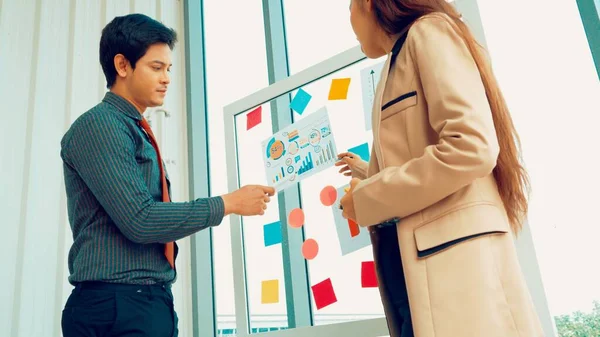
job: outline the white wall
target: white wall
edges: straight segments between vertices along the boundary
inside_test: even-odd
[[[105,93],[105,81],[98,59],[98,47],[102,27],[116,16],[134,12],[147,14],[176,29],[180,40],[174,52],[171,89],[163,108],[172,115],[166,119],[163,113],[149,112],[148,116],[153,122],[173,183],[174,201],[187,200],[187,147],[185,129],[185,95],[183,25],[183,2],[175,0],[78,0],[0,0],[0,138],[0,161],[1,165],[0,186],[0,225],[3,238],[0,251],[0,335],[13,337],[22,336],[60,336],[60,320],[62,307],[72,288],[67,281],[68,272],[66,262],[72,238],[66,214],[66,204],[60,155],[60,139],[71,123],[81,114],[99,102]],[[191,336],[190,256],[188,240],[181,240],[178,264],[179,276],[175,286],[176,308],[180,317],[180,336]]]

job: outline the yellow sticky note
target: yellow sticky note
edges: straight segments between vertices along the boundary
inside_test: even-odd
[[[279,303],[279,280],[266,280],[262,282],[262,289],[261,304],[270,304]]]
[[[352,78],[342,78],[338,79],[332,79],[329,95],[329,100],[343,100],[347,99],[348,89]]]

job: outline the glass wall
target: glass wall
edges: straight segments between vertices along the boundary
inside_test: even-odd
[[[224,149],[223,106],[268,85],[264,27],[261,1],[235,1],[236,10],[232,11],[229,3],[219,0],[204,0],[204,12],[208,114],[211,194],[220,195],[227,193],[225,156]],[[231,247],[229,218],[225,218],[221,225],[213,229],[213,248],[217,325],[219,335],[232,335],[235,330],[235,321]],[[234,27],[245,27],[240,30]]]
[[[339,167],[332,167],[299,183],[301,192],[301,202],[305,217],[304,234],[305,240],[314,240],[319,244],[318,256],[308,262],[309,286],[320,285],[324,287],[331,281],[331,292],[337,301],[321,308],[314,294],[324,296],[325,292],[321,294],[316,287],[313,290],[312,312],[314,325],[329,324],[384,316],[378,289],[362,283],[362,273],[373,260],[368,229],[358,227],[343,218],[337,206],[344,193],[344,188],[348,187],[349,178],[338,173]],[[352,150],[368,160],[372,140],[371,123],[371,99],[384,59],[378,60],[365,60],[303,87],[302,90],[310,94],[312,98],[303,115],[293,112],[294,122],[298,123],[325,107],[331,122],[331,128],[338,153]],[[324,207],[322,196],[327,186],[335,188],[336,202],[332,207]],[[322,132],[317,136],[322,138],[318,143],[323,149],[316,161],[327,161],[329,155],[326,150],[329,143]],[[331,99],[341,92],[342,99]],[[292,93],[292,97],[299,95],[297,90]]]
[[[246,281],[246,289],[250,322],[250,328],[257,332],[267,331],[271,328],[284,328],[288,326],[287,317],[285,285],[292,280],[284,279],[283,264],[283,258],[281,246],[282,238],[278,208],[278,201],[275,196],[270,204],[264,216],[244,217],[242,221],[244,251],[243,256]],[[239,177],[240,186],[256,184],[267,185],[266,177],[262,168],[257,165],[256,159],[262,157],[261,141],[270,136],[272,128],[270,105],[266,104],[241,114],[238,119],[239,126],[236,131]],[[252,120],[257,121],[260,116],[260,123],[254,126]]]
[[[240,186],[248,184],[278,185],[285,180],[292,190],[299,186],[300,202],[297,208],[282,211],[277,201],[272,202],[264,217],[241,217],[243,244],[243,256],[233,256],[243,259],[245,272],[234,270],[234,276],[242,282],[247,299],[251,333],[289,327],[287,307],[302,308],[308,312],[294,315],[311,314],[312,325],[323,325],[383,317],[383,310],[372,266],[373,260],[368,231],[344,220],[337,206],[350,179],[338,173],[338,168],[333,166],[338,152],[352,150],[368,160],[371,143],[370,108],[374,88],[383,60],[374,60],[364,60],[289,93],[290,105],[284,113],[290,114],[295,125],[290,129],[273,127],[271,117],[271,101],[238,114],[235,118],[235,137],[237,156],[238,179]],[[285,232],[302,232],[303,242],[300,248],[289,252],[291,259],[300,258],[305,260],[307,279],[294,278],[295,270],[285,274],[283,267],[285,261],[282,252],[288,249]],[[307,285],[311,307],[302,307],[286,296],[286,286],[291,283]],[[319,116],[325,116],[327,123],[320,125],[311,120]],[[295,223],[296,211],[301,213],[302,221]]]
[[[358,43],[350,24],[349,0],[343,1],[303,0],[283,0],[290,74],[294,74],[357,45]]]
[[[594,194],[600,189],[599,166],[594,158],[595,128],[600,122],[600,86],[576,3],[564,0],[550,7],[540,0],[525,2],[508,0],[503,2],[478,2],[486,38],[496,75],[503,90],[522,140],[524,157],[532,182],[529,221],[551,312],[559,324],[559,333],[565,329],[560,323],[572,318],[575,311],[591,312],[595,301],[600,300],[600,277],[591,266],[595,265],[595,240],[600,234],[600,222],[593,211],[599,199]],[[325,187],[331,186],[338,195],[348,181],[331,167],[299,183],[301,206],[306,219],[302,227],[289,230],[301,230],[304,242],[314,240],[318,246],[316,257],[306,261],[307,278],[293,282],[306,282],[310,299],[310,313],[314,326],[383,316],[377,289],[360,284],[362,269],[371,259],[370,247],[357,242],[354,247],[342,238],[344,228],[351,239],[360,238],[347,223],[340,222],[333,206],[323,206],[320,196]],[[214,195],[226,193],[226,174],[223,121],[223,106],[268,86],[262,1],[235,2],[239,10],[229,11],[226,4],[213,0],[205,0],[205,18],[211,171],[211,187]],[[290,284],[283,267],[285,237],[279,238],[281,220],[275,198],[264,217],[242,219],[246,273],[244,281],[247,297],[251,332],[285,329],[288,323],[286,285]],[[368,86],[378,82],[366,69],[372,69],[378,75],[381,60],[367,60],[301,88],[311,98],[303,114],[290,110],[294,121],[300,121],[326,106],[338,152],[371,144],[369,110],[370,102]],[[294,74],[358,44],[349,23],[348,1],[322,2],[284,0],[284,10],[290,73]],[[255,107],[240,113],[236,120],[239,149],[240,180],[242,184],[267,183],[262,153],[262,142],[275,132],[272,128],[270,103],[261,104],[261,123],[248,130],[248,115],[256,116]],[[235,334],[234,294],[229,218],[214,231],[214,262],[218,326],[222,335]],[[346,99],[329,100],[332,79],[345,80],[350,79]],[[315,285],[325,285],[328,300],[318,305],[314,295]],[[298,95],[299,89],[288,94],[291,101]],[[244,29],[233,29],[233,22]],[[544,15],[539,15],[539,8],[544,8]]]

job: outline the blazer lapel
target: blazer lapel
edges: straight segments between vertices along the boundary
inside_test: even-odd
[[[379,134],[381,118],[381,111],[383,95],[384,93],[388,76],[390,69],[391,57],[388,53],[388,56],[382,71],[379,82],[377,86],[374,100],[373,105],[372,115],[373,137],[373,147],[376,155],[378,166],[380,170],[384,168],[383,163],[383,159],[380,146],[379,138]]]
[[[392,51],[388,54],[386,62],[383,68],[377,88],[373,106],[372,116],[373,134],[373,145],[377,159],[379,170],[385,169],[384,161],[379,140],[379,136],[382,108],[383,103],[382,101],[390,71],[390,68],[395,64],[395,60],[398,56],[405,42],[411,25],[408,25],[398,34]]]

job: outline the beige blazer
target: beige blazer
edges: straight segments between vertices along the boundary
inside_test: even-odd
[[[499,149],[491,112],[477,67],[466,45],[457,32],[457,28],[447,15],[436,13],[419,18],[410,28],[404,45],[390,70],[391,54],[382,71],[373,108],[373,145],[370,163],[355,172],[362,179],[353,193],[357,222],[362,226],[370,226],[395,217],[402,219],[397,226],[400,251],[406,280],[415,337],[525,337],[542,336],[542,330],[519,265],[507,217],[492,171],[496,164]],[[391,337],[400,336],[398,326],[388,319]],[[392,309],[384,291],[380,291],[386,312]],[[374,227],[370,227],[372,239],[376,236]],[[375,250],[377,240],[371,240]]]

